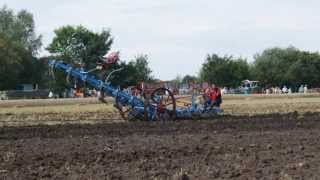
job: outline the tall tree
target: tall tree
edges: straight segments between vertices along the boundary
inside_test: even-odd
[[[148,60],[148,56],[146,55],[139,55],[135,57],[135,59],[129,62],[128,65],[129,66],[133,67],[135,70],[134,74],[127,74],[132,77],[137,81],[149,81],[153,79],[153,78],[151,75],[152,71],[149,66]]]
[[[89,69],[94,67],[97,60],[106,53],[110,50],[113,40],[109,31],[103,30],[102,32],[98,33],[93,32],[82,26],[65,26],[55,30],[55,36],[52,41],[47,48],[47,49],[51,54],[68,63],[77,64],[82,64],[85,68]]]
[[[275,48],[267,49],[260,54],[256,55],[253,68],[253,73],[257,80],[260,80],[264,85],[269,86],[280,86],[284,85],[296,87],[302,84],[307,84],[313,86],[320,86],[320,54],[306,51],[302,51],[293,47],[286,48]]]
[[[112,83],[116,85],[124,86],[130,86],[135,85],[139,82],[148,82],[153,80],[153,76],[151,75],[152,71],[149,66],[148,57],[147,55],[138,55],[132,60],[127,63],[123,62],[120,63],[118,67],[122,67],[123,69],[122,71],[116,74],[112,80]]]
[[[36,67],[41,65],[41,62],[37,60],[36,56],[41,45],[41,36],[37,36],[35,32],[35,27],[33,18],[32,14],[24,10],[20,11],[16,14],[5,6],[0,9],[0,90],[11,89],[15,88],[17,84],[22,83],[40,83],[41,79],[41,71],[36,70]]]
[[[200,80],[215,84],[219,86],[235,87],[240,85],[241,81],[250,78],[250,75],[249,66],[246,60],[244,59],[238,58],[236,59],[230,56],[227,56],[221,57],[216,54],[211,54],[213,55],[208,55],[205,62],[202,66],[200,73]]]

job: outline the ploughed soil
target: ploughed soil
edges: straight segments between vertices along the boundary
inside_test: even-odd
[[[185,120],[169,122],[136,122],[114,123],[86,124],[77,125],[73,124],[45,126],[11,127],[0,127],[0,179],[320,179],[320,114],[314,113],[309,113],[302,115],[292,113],[287,115],[244,116],[237,117],[227,116],[222,116],[212,120]]]

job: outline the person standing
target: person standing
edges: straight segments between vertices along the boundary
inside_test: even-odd
[[[283,86],[282,91],[282,93],[287,94],[288,92],[288,90],[286,86]]]
[[[212,105],[210,94],[211,96],[211,90],[210,86],[209,86],[205,88],[203,93],[204,105],[204,111],[207,111],[207,108],[211,106],[211,103]]]
[[[303,85],[301,85],[298,90],[300,92],[298,93],[303,93],[304,91],[304,89]]]
[[[211,98],[211,108],[216,107],[220,107],[220,106],[222,102],[222,98],[221,89],[217,87],[214,85],[213,84],[210,96]]]
[[[308,90],[307,85],[305,85],[304,88],[303,92],[306,94]]]
[[[50,91],[48,95],[48,99],[49,97],[50,99],[53,98],[54,95],[52,91]]]

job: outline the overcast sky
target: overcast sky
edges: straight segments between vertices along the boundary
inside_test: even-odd
[[[121,51],[121,58],[127,60],[133,59],[138,54],[143,53],[149,55],[150,65],[153,70],[153,75],[164,80],[172,79],[178,75],[197,74],[207,54],[212,53],[225,54],[244,57],[251,61],[254,54],[274,46],[285,47],[291,45],[304,50],[318,51],[320,47],[320,10],[320,1],[314,0],[220,0],[119,0],[0,0],[0,6],[5,4],[10,8],[16,10],[26,9],[34,15],[37,32],[43,35],[43,42],[46,47],[53,38],[53,30],[64,25],[83,25],[92,30],[99,32],[104,28],[110,29],[115,40],[112,49]],[[43,50],[41,54],[47,54]]]

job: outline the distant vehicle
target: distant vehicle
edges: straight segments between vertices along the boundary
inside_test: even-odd
[[[262,89],[259,84],[259,81],[243,80],[240,87],[236,89],[236,93],[243,94],[250,94],[261,93],[262,91]]]

